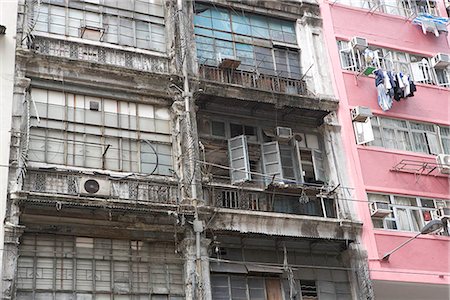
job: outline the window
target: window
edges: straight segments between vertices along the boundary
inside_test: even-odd
[[[25,233],[22,237],[19,249],[20,256],[17,265],[17,299],[69,299],[73,297],[80,299],[86,299],[99,298],[104,299],[119,298],[132,299],[137,293],[142,298],[149,299],[182,300],[184,292],[183,267],[181,258],[175,252],[173,244],[161,242],[138,241],[51,235]]]
[[[335,2],[342,4],[360,8],[369,9],[373,11],[377,11],[389,14],[402,16],[410,18],[409,17],[415,14],[426,13],[438,16],[439,14],[434,0],[380,0],[376,1],[364,0],[338,0]]]
[[[277,140],[275,129],[266,129],[248,124],[244,124],[232,121],[211,120],[205,116],[198,119],[200,137],[205,138],[205,159],[211,162],[222,165],[227,160],[231,169],[229,175],[232,183],[239,183],[251,181],[268,184],[273,178],[277,181],[284,181],[288,183],[322,183],[326,182],[324,159],[319,136],[312,130],[307,133],[296,133],[297,138],[288,140]],[[223,178],[223,171],[216,169],[213,173]],[[228,150],[225,156],[221,156],[222,151],[220,148]],[[221,140],[227,140],[227,146],[223,144]],[[218,144],[212,146],[213,142]],[[267,176],[258,175],[262,173]]]
[[[234,58],[240,61],[238,69],[248,71],[256,71],[262,74],[268,74],[297,79],[301,79],[300,59],[295,30],[295,22],[276,19],[251,13],[237,12],[196,3],[194,20],[198,62],[205,65],[218,66],[220,58]],[[281,44],[283,48],[276,46]]]
[[[56,2],[46,0],[39,6],[39,12],[35,12],[38,17],[35,28],[36,33],[48,33],[99,41],[145,49],[154,50],[162,52],[166,51],[165,39],[164,12],[164,6],[162,1],[145,0],[133,1],[115,1],[103,0],[94,2],[90,1],[60,1]]]
[[[367,193],[369,202],[379,202],[388,203],[393,212],[384,218],[379,218],[373,217],[372,219],[374,227],[377,228],[418,232],[429,221],[437,218],[437,213],[438,208],[447,207],[449,206],[448,200],[428,199],[427,198],[411,197],[396,195],[387,195]]]
[[[435,72],[437,79],[438,85],[444,87],[450,87],[450,73],[448,69],[441,69],[435,68]]]
[[[248,154],[247,140],[245,135],[241,135],[234,138],[228,140],[228,150],[230,162],[230,175],[232,184],[243,182],[251,179],[250,168]]]
[[[436,155],[442,153],[448,153],[448,140],[447,135],[448,131],[448,127],[442,127],[440,131],[438,125],[423,123],[419,123],[405,120],[385,118],[383,117],[373,117],[371,120],[372,124],[372,128],[374,135],[374,141],[370,143],[370,145],[383,147],[393,149],[417,152]],[[441,133],[439,136],[439,130]]]
[[[443,152],[446,154],[450,154],[450,127],[440,127],[440,134],[442,142],[443,148]]]
[[[31,95],[37,110],[32,109],[29,152],[29,160],[35,162],[109,170],[150,174],[171,175],[172,161],[172,153],[169,109],[155,106],[93,97],[47,90],[33,89]],[[37,114],[40,118],[40,122],[37,121]]]
[[[232,300],[237,299],[254,300],[259,299],[263,300],[266,299],[283,299],[280,278],[263,277],[237,274],[217,274],[213,273],[211,276],[212,299],[223,300],[227,299]],[[270,293],[271,298],[267,298]]]
[[[297,141],[284,142],[274,141],[262,144],[261,149],[264,174],[266,175],[265,179],[266,185],[273,181],[277,182],[294,183],[292,184],[308,182],[310,183],[321,182],[325,182],[323,160],[321,151],[313,145],[303,145]],[[318,136],[310,135],[316,138]]]
[[[374,57],[374,60],[366,61],[363,51],[351,47],[350,42],[339,40],[337,42],[342,69],[356,72],[360,72],[364,71],[366,67],[370,66],[383,69],[410,75],[414,82],[437,85],[445,87],[450,86],[450,82],[449,73],[447,69],[432,68],[430,61],[430,57],[425,57],[378,47],[371,45],[368,48]]]
[[[316,283],[315,281],[307,280],[302,280],[300,281],[301,289],[301,299],[308,300],[318,300],[318,293]]]

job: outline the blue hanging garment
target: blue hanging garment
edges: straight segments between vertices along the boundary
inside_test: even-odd
[[[424,34],[428,32],[432,32],[438,37],[440,32],[448,32],[447,27],[449,23],[449,18],[433,16],[434,15],[422,13],[417,16],[417,17],[413,19],[412,23],[418,25],[420,25]]]

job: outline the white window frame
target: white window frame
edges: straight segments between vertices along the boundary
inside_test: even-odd
[[[415,148],[413,133],[423,134],[426,141],[428,150],[425,154],[436,155],[444,152],[442,137],[440,133],[440,126],[435,124],[420,122],[411,121],[402,119],[386,118],[378,116],[371,117],[372,124],[372,128],[373,132],[377,131],[380,133],[380,137],[381,145],[376,145],[377,141],[370,142],[369,145],[374,146],[380,146],[384,148],[391,149],[421,153],[425,153],[423,151],[419,151],[419,149]],[[382,126],[381,119],[389,119],[401,121],[406,122],[406,127],[400,128],[383,125]],[[394,147],[388,147],[388,143],[386,140],[386,135],[383,134],[384,130],[394,130],[395,134],[395,140],[393,141],[396,146]],[[410,149],[408,150],[398,146],[398,143],[401,139],[399,131],[405,132],[409,138],[409,144],[407,145]],[[429,125],[433,125],[434,131],[432,132],[424,130],[416,129],[412,129],[411,123]],[[428,139],[432,136],[436,137],[437,144],[428,143]],[[434,144],[437,148],[433,147]]]
[[[431,65],[431,57],[427,57],[419,55],[415,55],[408,53],[374,46],[370,44],[369,49],[374,51],[379,50],[379,61],[375,62],[374,67],[395,72],[401,72],[404,74],[409,75],[414,82],[418,83],[441,86],[441,87],[450,88],[450,70],[448,69],[433,68]],[[349,41],[341,40],[337,40],[341,68],[348,71],[358,72],[362,72],[366,66],[363,53],[358,49],[352,48]],[[413,69],[423,74],[422,76],[414,78]],[[437,74],[437,70],[444,73],[442,77],[443,80],[440,80]]]
[[[377,229],[381,229],[399,231],[415,232],[419,232],[422,227],[425,226],[428,221],[425,221],[423,214],[424,212],[429,211],[430,212],[431,220],[438,219],[437,212],[439,208],[446,207],[450,207],[450,202],[447,201],[449,200],[410,196],[393,194],[388,194],[372,193],[371,192],[367,193],[369,202],[370,200],[370,195],[380,195],[388,197],[389,201],[389,207],[392,211],[392,213],[386,217],[385,216],[382,220],[383,228],[374,228]],[[404,205],[395,203],[395,197],[400,197],[414,199],[416,205]],[[400,224],[402,221],[399,216],[398,210],[405,210],[407,217],[407,224],[401,224],[407,226],[410,230],[404,230],[398,229],[402,226]],[[418,230],[413,230],[414,224],[413,216],[412,215],[413,211],[419,211],[420,220],[420,224],[418,224]],[[430,207],[422,206],[421,200],[432,200],[435,207]],[[396,228],[389,228],[388,222],[395,223]],[[382,218],[375,217],[371,218],[379,222]]]
[[[318,134],[314,132],[309,132],[300,134],[305,141],[301,144],[293,139],[289,142],[292,152],[293,163],[296,180],[296,182],[304,182],[304,178],[302,166],[302,159],[299,151],[310,151],[312,159],[311,163],[312,163],[316,180],[326,182],[325,159],[323,154],[322,143]],[[255,128],[255,135],[241,135],[240,137],[245,136],[246,142],[249,145],[262,147],[266,142],[261,142],[263,139],[263,128],[250,124],[241,123],[217,118],[206,118],[208,122],[205,129],[209,132],[203,132],[200,136],[209,138],[229,140],[237,137],[231,137],[231,124],[239,125],[243,127],[247,126]],[[283,175],[279,146],[280,142],[275,140],[266,143],[276,143],[278,148],[278,163],[280,167],[280,171],[276,174],[273,174],[277,180],[284,180],[292,182],[292,179],[286,179]],[[224,124],[225,128],[225,136],[216,136],[212,134],[212,122],[220,122]],[[314,136],[319,141],[317,146],[306,145],[306,136]],[[264,174],[265,172],[263,153],[261,149],[261,154],[260,159],[263,172]],[[232,184],[238,183],[240,182],[234,182],[231,175],[232,167],[230,163],[230,177]],[[267,175],[264,181],[266,185],[272,181]],[[245,155],[246,163],[250,164],[250,155]],[[249,174],[251,174],[251,168],[243,170]],[[253,179],[250,176],[246,181],[250,181]],[[230,160],[230,153],[228,148],[228,157]],[[244,149],[248,152],[248,146]]]
[[[396,15],[406,17],[404,18],[409,18],[415,14],[421,13],[420,12],[416,3],[418,1],[410,0],[379,0],[379,4],[375,1],[365,0],[337,0],[336,2],[341,4],[364,9],[370,9],[370,11],[376,11],[392,15]],[[439,10],[438,12],[436,1],[432,0],[427,0],[425,12],[432,14],[439,17]],[[391,5],[390,2],[396,2],[395,5]],[[434,3],[434,5],[431,4]]]

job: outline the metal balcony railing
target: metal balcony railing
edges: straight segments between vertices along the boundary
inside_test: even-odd
[[[366,9],[369,9],[371,12],[376,11],[384,13],[393,15],[402,16],[406,18],[411,18],[416,15],[423,13],[427,14],[431,14],[435,16],[439,16],[436,1],[432,0],[363,0],[357,1],[341,0],[337,0],[333,3],[338,3]]]
[[[61,57],[77,60],[80,60],[121,67],[140,71],[158,73],[168,73],[168,59],[141,53],[122,50],[112,48],[93,45],[86,43],[74,42],[39,36],[36,36],[32,47],[37,53],[45,55]]]
[[[339,218],[348,215],[339,208],[338,201],[334,198],[322,198],[314,196],[316,193],[309,194],[309,197],[304,195],[302,196],[300,190],[298,196],[288,195],[282,193],[278,194],[271,192],[247,190],[243,188],[239,188],[217,187],[209,187],[204,189],[204,195],[206,200],[210,205],[222,208],[227,208],[231,209],[282,213],[320,217],[333,218]]]
[[[261,74],[240,70],[219,68],[214,66],[200,65],[199,68],[199,74],[202,79],[228,84],[233,84],[249,88],[253,88],[267,91],[291,94],[307,95],[306,83],[302,80],[282,77],[271,75]]]
[[[90,195],[83,193],[81,185],[82,179],[87,177],[79,174],[43,171],[30,171],[27,175],[24,186],[25,191],[59,195],[69,195],[91,197],[100,197],[109,199],[124,200],[133,200],[143,202],[169,204],[175,204],[179,203],[179,192],[176,183],[171,184],[167,182],[147,181],[142,181],[129,179],[117,180],[101,178],[101,184],[107,184],[106,188],[101,187],[103,191],[108,191],[98,195],[94,194]],[[95,178],[95,176],[89,176]]]

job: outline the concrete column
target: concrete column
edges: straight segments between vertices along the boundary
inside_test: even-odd
[[[20,208],[18,204],[19,200],[25,196],[21,195],[18,193],[14,193],[10,195],[10,207],[9,214],[5,222],[4,228],[5,237],[3,246],[4,252],[2,264],[2,299],[15,299],[16,293],[16,283],[17,263],[19,255],[19,240],[24,230],[24,226],[19,225]]]
[[[355,209],[352,206],[352,202],[345,200],[353,197],[352,193],[346,188],[352,186],[347,173],[347,163],[345,158],[343,144],[341,138],[341,127],[338,122],[336,114],[334,112],[327,115],[324,119],[324,124],[319,129],[323,136],[326,156],[326,159],[330,185],[334,186],[340,184],[340,188],[336,190],[338,196],[339,214],[339,218],[349,218],[356,221]]]
[[[23,77],[16,77],[15,82],[13,95],[12,118],[12,124],[11,128],[12,132],[12,139],[13,143],[11,149],[11,159],[14,160],[17,167],[15,176],[13,176],[14,180],[11,184],[11,191],[20,191],[23,183],[19,174],[20,170],[26,166],[20,153],[26,139],[26,134],[25,132],[29,122],[26,107],[29,105],[32,110],[32,104],[26,102],[26,94],[31,82],[31,79]]]
[[[343,260],[353,271],[349,275],[350,282],[352,290],[353,299],[369,300],[373,300],[375,299],[372,282],[370,276],[368,262],[367,252],[361,249],[359,245],[352,243],[347,250],[343,252],[342,256]]]
[[[209,246],[211,242],[211,240],[210,239],[202,238],[201,243],[201,260],[202,280],[202,284],[203,300],[211,300],[212,298],[211,288],[210,277],[209,254]]]
[[[11,128],[11,114],[13,98],[14,77],[15,65],[16,36],[18,0],[10,0],[8,1],[0,1],[0,25],[5,26],[6,28],[5,34],[0,35],[0,95],[1,102],[0,117],[0,245],[4,245],[4,220],[7,202],[7,186],[9,170],[10,148],[10,144],[11,136],[10,132]],[[2,260],[2,256],[4,251],[0,250],[0,263]],[[0,267],[0,278],[2,278],[2,272]]]
[[[209,261],[208,248],[210,243],[210,239],[202,238],[200,245],[201,258],[198,262],[196,258],[196,247],[195,234],[192,232],[188,232],[186,238],[182,241],[181,245],[185,262],[185,288],[186,300],[212,300],[211,294],[210,279]]]

